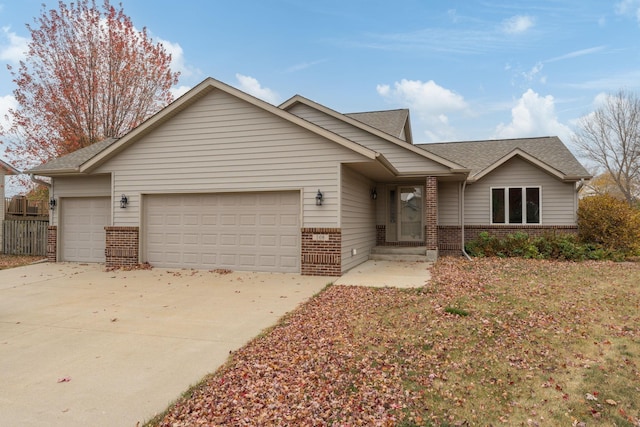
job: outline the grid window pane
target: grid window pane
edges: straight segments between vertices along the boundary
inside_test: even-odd
[[[523,210],[522,212],[523,205],[522,188],[509,188],[508,192],[509,204],[509,223],[518,223],[518,224],[523,222]]]
[[[505,189],[501,188],[492,189],[492,223],[505,223]]]

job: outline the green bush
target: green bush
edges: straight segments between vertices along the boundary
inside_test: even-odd
[[[465,244],[465,249],[470,256],[479,257],[520,257],[534,259],[550,259],[574,261],[611,259],[616,260],[624,259],[624,255],[617,251],[611,250],[597,244],[583,242],[574,234],[559,234],[549,233],[541,236],[531,237],[527,233],[519,232],[507,235],[505,238],[501,239],[486,232],[481,232],[476,239]]]
[[[640,255],[640,210],[633,208],[625,202],[608,195],[597,195],[581,199],[577,213],[578,217],[579,236],[582,243],[596,245],[610,252],[628,256]]]

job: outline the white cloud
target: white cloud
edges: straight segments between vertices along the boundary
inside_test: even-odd
[[[171,94],[172,93],[174,100],[178,98],[190,90],[192,88],[189,86],[182,85],[178,86],[175,86],[170,89]]]
[[[529,16],[517,15],[502,21],[502,32],[509,34],[520,34],[525,32],[529,29],[534,26],[534,19]]]
[[[7,61],[14,63],[18,63],[19,61],[24,59],[28,50],[28,45],[29,39],[20,36],[15,33],[10,31],[10,27],[3,27],[0,45],[0,60]]]
[[[423,135],[432,141],[454,140],[455,134],[454,128],[450,124],[450,115],[468,112],[468,105],[462,96],[448,89],[441,87],[432,80],[425,82],[417,80],[403,80],[394,83],[393,88],[388,85],[378,85],[376,89],[379,95],[391,102],[410,109],[412,114],[416,114],[419,120],[416,128],[426,128]]]
[[[268,88],[262,87],[258,80],[252,77],[243,75],[238,73],[235,76],[238,81],[239,85],[239,89],[249,94],[275,105],[279,103],[280,96],[274,91]]]
[[[546,136],[559,136],[564,142],[568,143],[571,139],[571,130],[565,125],[559,122],[555,112],[555,102],[553,96],[549,95],[543,97],[529,88],[517,101],[516,105],[511,110],[512,119],[510,123],[506,125],[502,123],[496,127],[495,137],[500,138],[512,138]]]
[[[14,109],[18,107],[18,104],[15,98],[11,95],[7,95],[3,96],[0,96],[0,129],[8,129],[11,124],[5,117],[10,109]]]
[[[158,43],[162,44],[165,49],[171,56],[171,70],[174,72],[180,72],[180,77],[188,78],[200,74],[198,70],[191,67],[186,64],[183,49],[179,43],[175,43],[165,40],[161,39],[157,39]]]
[[[632,16],[640,23],[640,0],[623,0],[615,4],[615,13],[619,15],[623,15]]]
[[[534,66],[530,71],[522,73],[523,77],[529,82],[535,79],[541,72],[544,66],[541,62],[537,62]],[[545,80],[545,76],[541,76],[541,81]]]

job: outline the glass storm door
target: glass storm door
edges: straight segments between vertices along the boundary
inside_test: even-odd
[[[422,187],[407,187],[398,187],[399,194],[398,225],[398,241],[419,241],[423,240],[423,208],[424,204],[423,197],[423,191]]]

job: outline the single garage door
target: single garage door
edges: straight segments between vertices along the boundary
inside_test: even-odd
[[[158,267],[207,269],[222,268],[243,271],[299,272],[300,245],[299,208],[299,192],[263,192],[255,193],[168,195],[145,195],[144,203],[145,245],[144,260]]]
[[[109,225],[110,211],[110,197],[96,197],[94,198],[63,198],[60,204],[61,248],[61,257],[62,261],[85,262],[105,262],[105,226]]]

